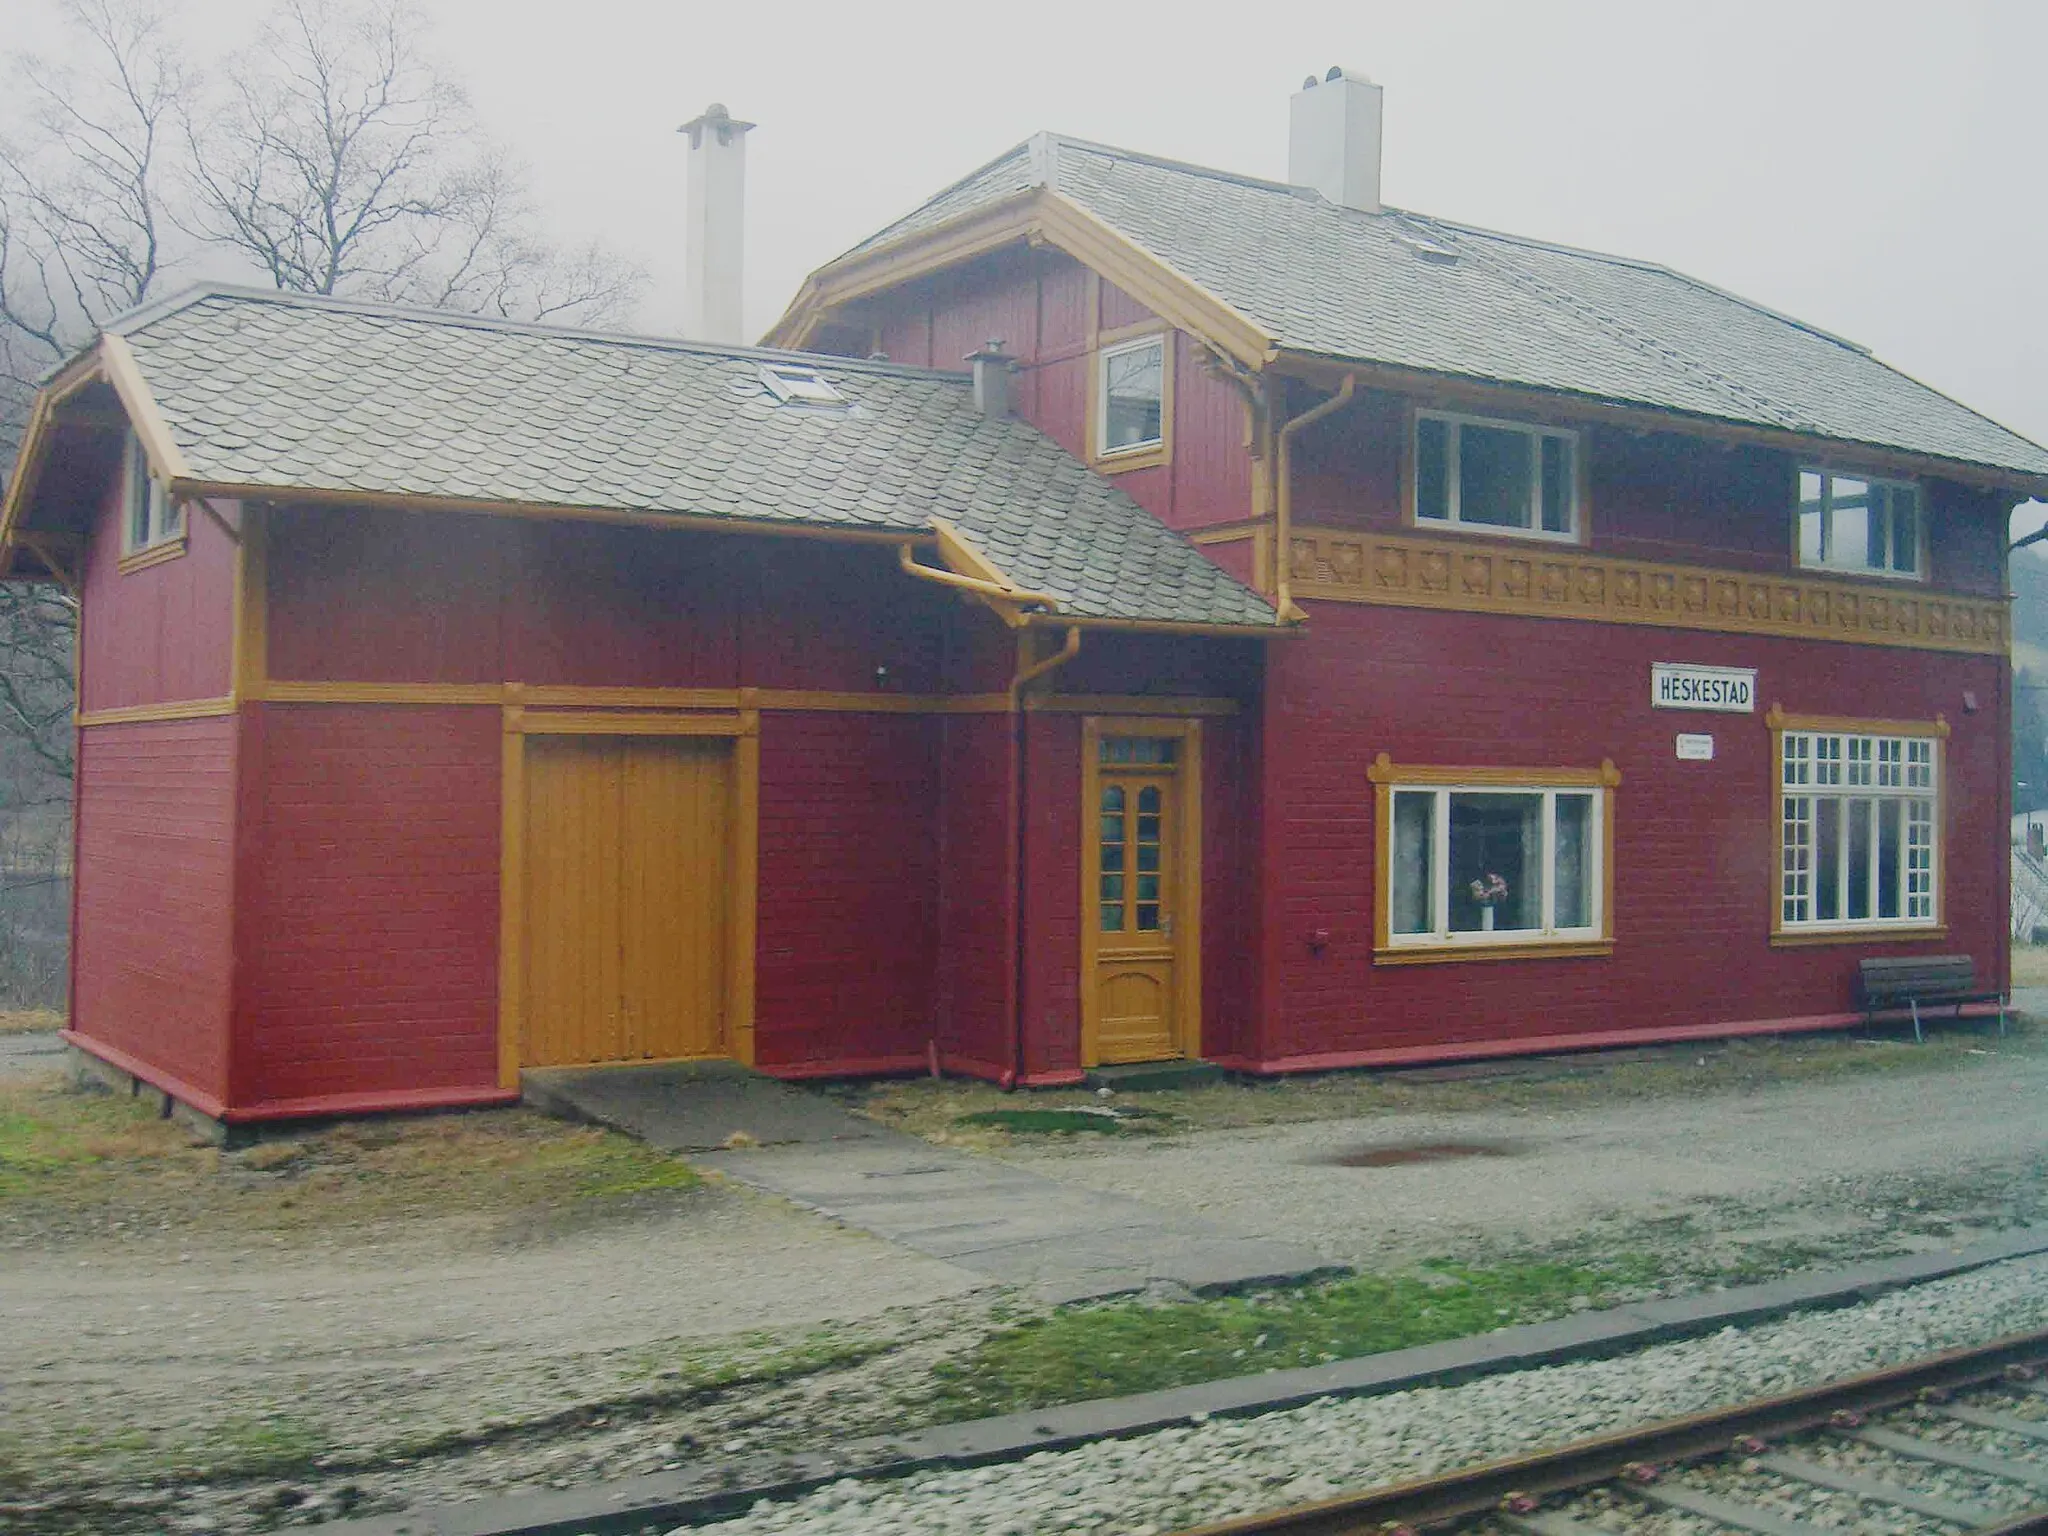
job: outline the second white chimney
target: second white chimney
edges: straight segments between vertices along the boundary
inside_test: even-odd
[[[734,120],[723,104],[715,103],[678,131],[689,135],[684,333],[689,339],[737,345],[744,340],[742,306],[745,135],[755,124]]]
[[[1312,75],[1291,99],[1288,179],[1291,185],[1313,189],[1334,204],[1370,213],[1381,212],[1380,185],[1383,105],[1383,88],[1364,77],[1333,67],[1320,82]]]

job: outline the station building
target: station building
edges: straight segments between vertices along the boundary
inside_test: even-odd
[[[207,1114],[231,1121],[512,1100],[526,1066],[726,1056],[787,1077],[944,1070],[1019,1085],[1072,1083],[1097,1064],[1191,1057],[1265,1074],[1833,1026],[1857,1019],[1857,962],[1873,955],[1970,954],[1987,988],[2005,984],[2010,715],[2005,526],[2016,501],[2048,492],[2048,452],[1827,333],[1657,265],[1505,236],[1380,203],[1375,87],[1336,75],[1296,97],[1294,184],[1270,183],[1044,134],[990,163],[814,274],[761,349],[644,339],[234,289],[193,290],[121,318],[44,389],[0,527],[14,578],[69,582],[82,597],[71,1042]]]

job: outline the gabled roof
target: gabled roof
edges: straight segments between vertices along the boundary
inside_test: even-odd
[[[831,277],[928,242],[992,209],[1035,197],[1077,212],[1146,255],[1192,294],[1208,296],[1267,343],[1268,360],[1285,353],[1556,392],[1942,459],[2030,477],[2048,477],[2048,451],[1872,357],[1869,350],[1665,267],[1492,232],[1396,209],[1372,215],[1332,204],[1314,192],[1043,133],[973,173],[820,270],[806,291],[828,287]],[[786,340],[802,329],[788,318],[771,335]]]
[[[981,414],[964,375],[837,359],[580,331],[254,290],[206,288],[130,313],[106,329],[127,352],[176,459],[173,489],[281,499],[308,492],[708,518],[748,525],[930,537],[936,519],[951,525],[1016,585],[1057,598],[1063,618],[1274,627],[1273,608],[1030,425]],[[781,403],[762,380],[764,363],[814,366],[847,403],[843,408]]]

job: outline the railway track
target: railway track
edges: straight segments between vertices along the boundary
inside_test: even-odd
[[[1564,1447],[1312,1504],[1188,1529],[1178,1536],[1398,1536],[1458,1530],[1493,1536],[1612,1536],[1618,1532],[1750,1533],[1754,1536],[1842,1536],[1843,1531],[1958,1532],[1988,1536],[2048,1531],[2048,1331],[2013,1336],[1803,1391],[1586,1440]]]

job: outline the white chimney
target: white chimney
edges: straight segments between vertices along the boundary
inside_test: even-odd
[[[745,135],[755,124],[734,120],[723,104],[717,103],[677,131],[690,135],[687,202],[685,335],[694,340],[733,344],[743,342],[742,289]]]
[[[1334,204],[1370,213],[1381,212],[1380,187],[1383,99],[1382,86],[1333,66],[1321,82],[1311,75],[1291,99],[1288,181],[1293,185],[1314,190]]]

